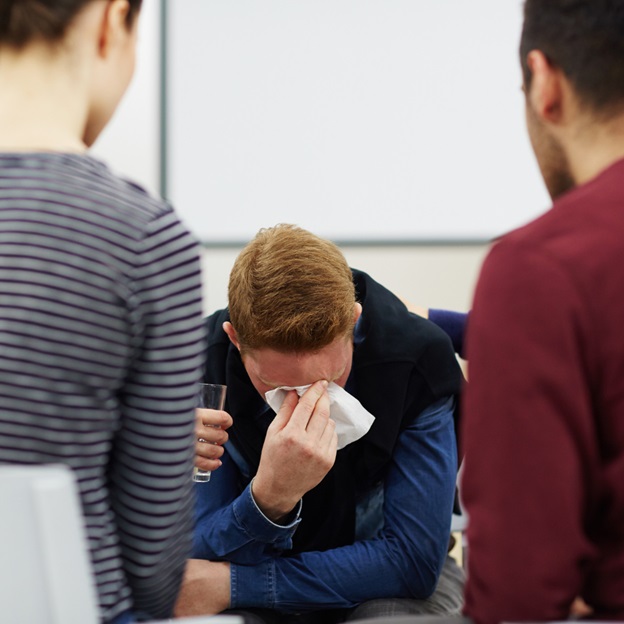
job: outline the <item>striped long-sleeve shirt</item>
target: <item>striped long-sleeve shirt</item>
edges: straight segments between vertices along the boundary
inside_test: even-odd
[[[203,344],[198,246],[168,205],[112,174],[103,164],[83,154],[0,154],[0,463],[64,463],[76,470],[103,622],[130,608],[151,618],[167,617],[171,612],[190,547],[192,511],[193,415],[195,388],[202,362]],[[5,501],[0,513],[11,513]]]

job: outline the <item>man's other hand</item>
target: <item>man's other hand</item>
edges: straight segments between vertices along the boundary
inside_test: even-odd
[[[209,471],[215,471],[221,466],[221,462],[219,458],[223,455],[223,445],[228,439],[228,435],[225,430],[231,426],[233,422],[231,416],[227,412],[220,410],[196,408],[196,425],[195,429],[196,441],[195,450],[196,454],[195,465],[198,469]]]
[[[205,615],[215,615],[227,609],[230,603],[230,564],[226,562],[214,562],[197,559],[189,559],[187,563],[182,584],[175,607],[174,612],[176,618],[183,617]]]

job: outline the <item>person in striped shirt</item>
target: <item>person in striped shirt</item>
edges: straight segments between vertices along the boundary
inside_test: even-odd
[[[203,361],[199,257],[196,243],[170,206],[116,175],[86,152],[112,115],[131,78],[134,66],[137,23],[141,0],[0,0],[0,287],[0,464],[67,464],[77,477],[103,623],[170,617],[191,547],[195,391]]]

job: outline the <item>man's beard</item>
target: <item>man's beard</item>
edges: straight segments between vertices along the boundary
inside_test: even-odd
[[[576,183],[573,177],[564,148],[556,138],[551,135],[543,123],[536,116],[531,107],[527,104],[527,126],[532,146],[537,159],[540,170],[548,191],[553,200],[575,187]]]

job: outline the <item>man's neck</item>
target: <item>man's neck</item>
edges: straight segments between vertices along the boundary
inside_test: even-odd
[[[579,126],[567,142],[567,155],[573,177],[578,187],[593,179],[609,167],[620,160],[624,159],[624,114],[604,122],[589,121]]]

